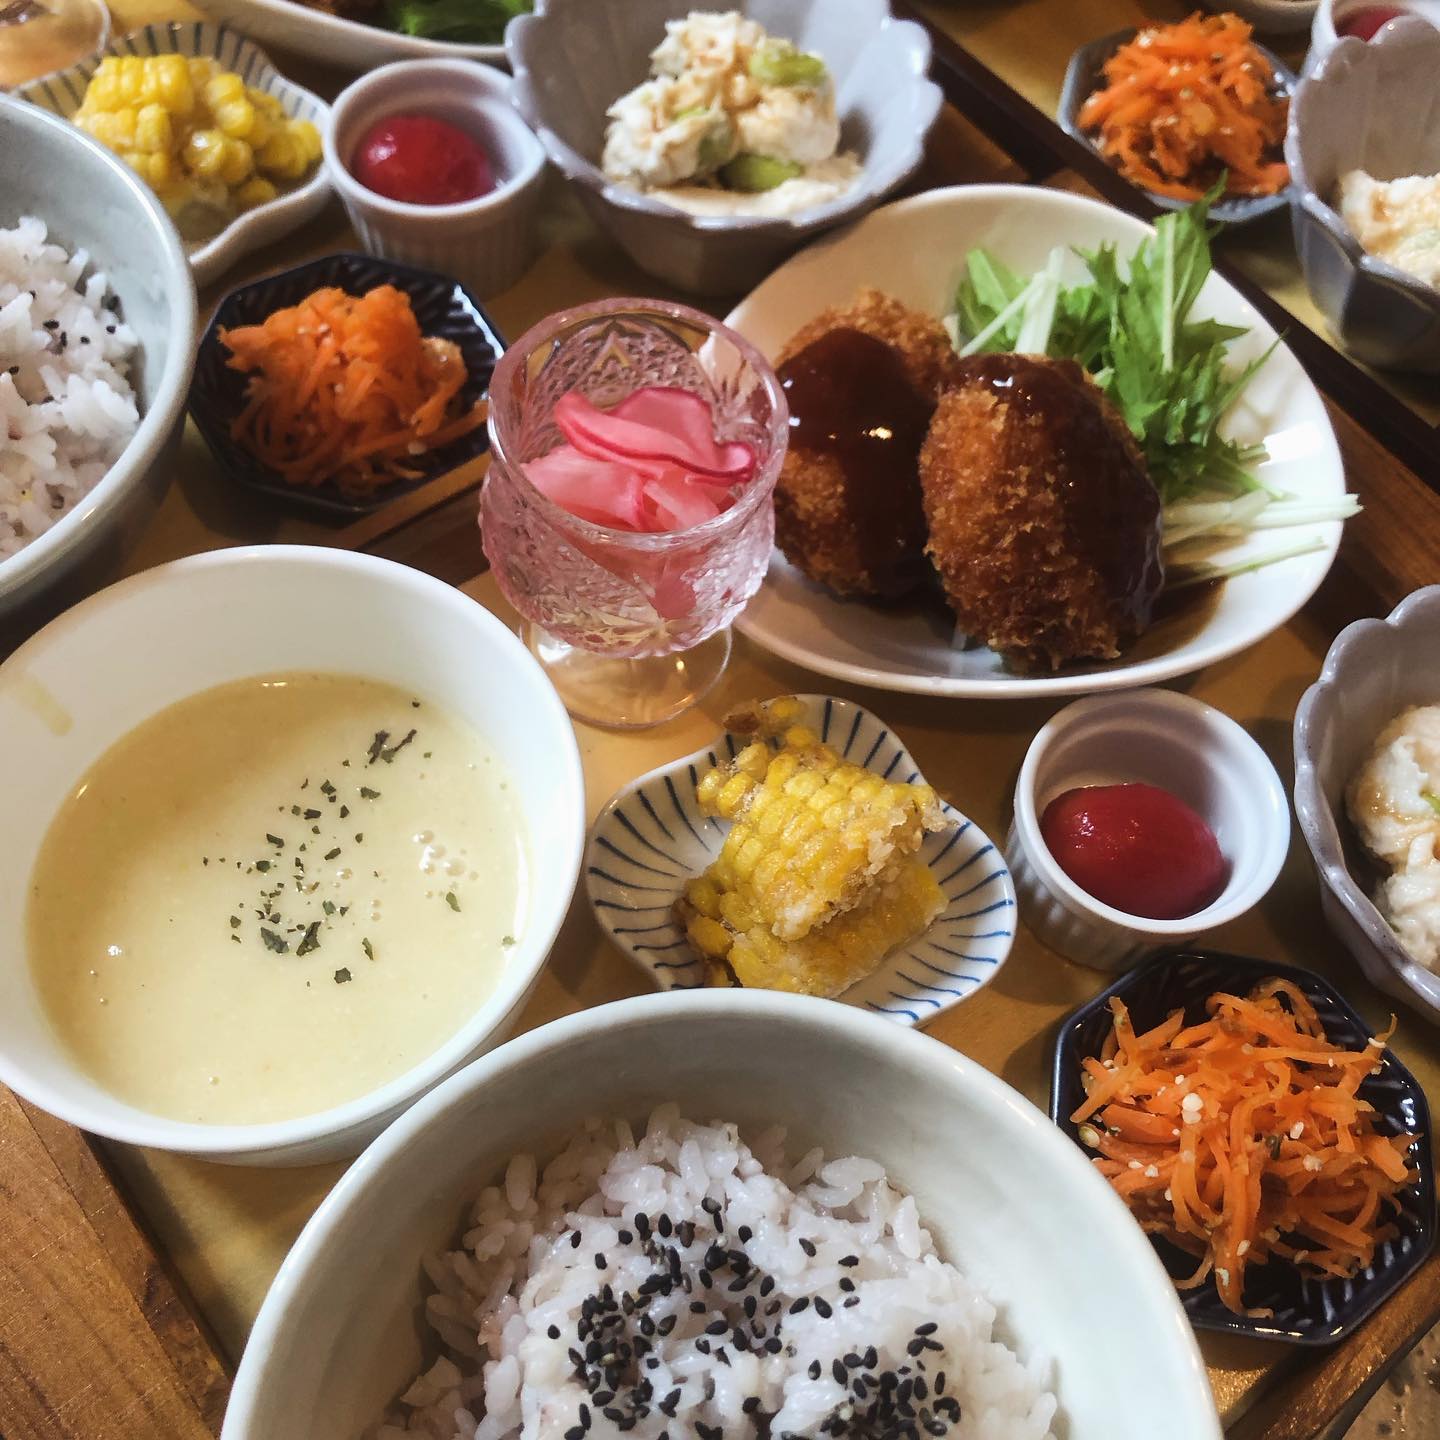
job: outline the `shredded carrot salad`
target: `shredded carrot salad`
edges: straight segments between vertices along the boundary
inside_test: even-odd
[[[1251,27],[1234,14],[1195,15],[1175,24],[1146,28],[1117,50],[1104,65],[1105,86],[1088,96],[1077,117],[1081,129],[1098,132],[1099,150],[1131,181],[1155,193],[1183,200],[1197,200],[1225,173],[1227,194],[1253,196],[1276,194],[1289,183],[1288,168],[1280,157],[1289,102],[1276,94],[1272,64],[1251,44]]]
[[[1326,1276],[1350,1276],[1370,1265],[1377,1244],[1394,1232],[1385,1222],[1399,1190],[1417,1178],[1407,1158],[1418,1136],[1380,1134],[1372,1107],[1356,1094],[1360,1085],[1378,1067],[1393,1026],[1357,1053],[1333,1046],[1306,995],[1288,981],[1271,977],[1245,998],[1218,991],[1206,1003],[1210,1019],[1187,1026],[1182,1010],[1138,1036],[1124,1002],[1112,998],[1113,1028],[1100,1055],[1082,1061],[1086,1100],[1071,1116],[1103,1173],[1146,1230],[1163,1236],[1200,1259],[1195,1272],[1177,1285],[1193,1289],[1213,1272],[1221,1300],[1233,1311],[1262,1317],[1272,1312],[1243,1306],[1246,1268],[1277,1257]]]
[[[454,403],[468,376],[459,347],[444,338],[423,337],[408,296],[392,285],[380,285],[358,299],[334,287],[318,289],[297,305],[274,311],[262,324],[220,330],[219,338],[231,353],[226,365],[250,376],[244,408],[231,424],[232,439],[294,486],[313,487],[334,479],[347,494],[366,495],[395,480],[415,477],[414,458],[470,432],[485,420],[483,403],[454,417]]]

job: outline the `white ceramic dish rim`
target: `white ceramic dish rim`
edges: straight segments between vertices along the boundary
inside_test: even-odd
[[[818,653],[775,629],[760,630],[753,617],[753,603],[736,619],[735,628],[755,644],[814,673],[892,692],[994,700],[1098,694],[1148,685],[1190,674],[1242,652],[1288,622],[1308,602],[1323,581],[1340,547],[1341,525],[1331,523],[1329,540],[1324,567],[1316,566],[1307,581],[1292,587],[1285,602],[1267,613],[1264,629],[1208,644],[1188,654],[1155,657],[1136,662],[1116,661],[1111,668],[1073,675],[972,677],[884,669]],[[888,204],[818,243],[825,246],[841,246],[858,228],[886,215],[903,216],[958,204],[1012,201],[1101,214],[1107,222],[1134,226],[1136,241],[1153,232],[1153,226],[1088,197],[1018,185],[995,184],[944,187]],[[784,273],[783,264],[725,316],[724,324],[744,335],[744,314],[758,291]],[[1344,469],[1334,432],[1327,419],[1325,437],[1332,467],[1344,485]],[[1280,338],[1280,348],[1290,355],[1302,382],[1314,393],[1314,384]],[[1266,325],[1232,288],[1233,296],[1260,327]],[[1211,277],[1229,288],[1222,276]]]
[[[502,207],[535,180],[546,164],[545,149],[509,101],[510,81],[495,70],[452,58],[399,60],[370,71],[344,89],[333,103],[323,134],[324,160],[334,186],[345,201],[412,223],[428,223],[435,226],[476,218]],[[445,75],[475,86],[491,119],[515,138],[526,156],[521,167],[485,195],[472,200],[443,205],[425,205],[393,200],[359,183],[340,154],[336,138],[351,110],[362,107],[372,94],[403,77],[412,82],[410,101],[396,97],[394,114],[410,106],[423,106],[425,77]]]
[[[141,467],[148,466],[175,420],[182,414],[192,372],[198,325],[194,277],[180,240],[157,198],[133,171],[97,141],[54,112],[0,92],[0,117],[10,108],[24,105],[117,172],[154,223],[157,267],[171,279],[167,289],[172,307],[167,358],[152,403],[148,406],[134,435],[111,468],[68,514],[18,552],[0,561],[0,594],[20,587],[51,560],[80,542],[87,527],[93,528],[125,498]]]
[[[50,1091],[0,1053],[0,1082],[64,1121],[116,1141],[201,1156],[291,1150],[362,1126],[426,1090],[462,1061],[473,1048],[506,1021],[543,967],[568,912],[578,878],[585,837],[585,823],[577,807],[571,842],[555,869],[572,877],[568,887],[537,893],[537,904],[525,945],[534,947],[530,965],[509,964],[497,989],[450,1038],[419,1064],[384,1085],[342,1105],[288,1120],[248,1125],[211,1125],[179,1121],[133,1109],[133,1120],[96,1126],[91,1112]],[[568,742],[557,746],[551,756],[579,797],[585,790],[578,745],[566,711],[540,665],[498,617],[455,587],[411,567],[360,552],[301,545],[258,545],[223,549],[186,557],[122,580],[70,608],[15,651],[0,668],[21,670],[56,634],[84,623],[87,613],[136,588],[166,584],[171,576],[266,561],[362,572],[375,584],[408,591],[429,607],[448,610],[483,633],[488,641],[519,648],[518,661],[533,668],[536,683],[529,701],[547,712]]]
[[[436,57],[468,58],[493,64],[504,61],[505,53],[502,43],[475,43],[442,41],[408,35],[329,14],[293,0],[244,0],[247,6],[270,14],[302,32],[313,32],[316,59],[322,57],[327,39],[338,38],[351,44],[359,43],[390,47],[413,58]],[[205,0],[196,0],[200,9],[207,9]]]
[[[1298,110],[1292,105],[1284,143],[1285,158],[1292,174],[1292,201],[1318,222],[1342,249],[1355,268],[1387,284],[1402,289],[1432,308],[1440,308],[1440,288],[1429,284],[1378,255],[1366,251],[1336,208],[1320,196],[1306,175],[1300,138]],[[1369,42],[1352,36],[1339,36],[1303,80],[1304,86],[1326,81],[1331,67],[1338,64],[1369,63],[1360,58],[1373,47],[1379,47],[1379,57],[1372,63],[1383,66],[1383,47],[1414,43],[1432,47],[1440,56],[1440,30],[1419,15],[1404,15],[1386,22]]]
[[[697,215],[653,199],[644,193],[608,180],[603,171],[540,122],[540,116],[526,113],[523,88],[517,88],[517,107],[540,139],[551,160],[570,181],[584,185],[617,209],[644,215],[676,229],[724,233],[786,230],[802,237],[825,230],[868,206],[917,166],[922,156],[924,143],[945,98],[937,85],[928,78],[932,48],[928,33],[919,24],[886,13],[879,30],[897,27],[910,43],[911,75],[919,96],[922,118],[913,145],[896,158],[878,183],[866,167],[849,190],[828,203],[785,216],[727,215]],[[533,13],[515,18],[507,28],[506,53],[517,84],[530,73],[510,36],[521,34],[519,27],[542,23],[546,17],[546,0],[538,0]]]
[[[1162,939],[1184,939],[1225,924],[1252,909],[1274,885],[1288,853],[1290,834],[1288,796],[1274,767],[1257,742],[1230,716],[1190,696],[1169,690],[1148,690],[1123,696],[1092,696],[1067,705],[1042,727],[1029,746],[1016,785],[1015,815],[1029,858],[1046,886],[1073,912],[1087,918],[1098,919],[1133,934]],[[1217,902],[1193,914],[1169,920],[1136,916],[1099,901],[1074,883],[1059,866],[1042,837],[1035,791],[1035,775],[1047,752],[1073,724],[1119,703],[1129,707],[1152,707],[1162,714],[1167,711],[1201,718],[1232,735],[1238,747],[1253,756],[1265,778],[1264,808],[1283,817],[1284,826],[1268,828],[1264,845],[1243,886],[1225,903]]]
[[[269,238],[270,227],[281,217],[294,213],[297,225],[322,204],[331,183],[322,159],[304,184],[282,192],[276,198],[235,217],[220,232],[187,251],[189,263],[206,284],[219,275],[242,255]],[[234,34],[238,42],[237,60],[251,53],[257,58],[261,79],[267,69],[279,84],[282,103],[293,116],[293,106],[285,101],[299,97],[315,107],[322,136],[329,130],[330,106],[315,93],[288,78],[257,43],[236,28],[206,21],[187,26],[186,22],[155,22],[110,39],[103,48],[80,62],[27,83],[18,93],[76,75],[80,67],[96,57],[130,55],[130,42],[140,37],[165,37],[181,29],[193,28],[202,53],[216,57],[222,33]],[[167,53],[163,45],[157,53]]]
[[[649,994],[586,1009],[554,1021],[497,1047],[425,1095],[391,1125],[360,1155],[317,1208],[280,1266],[256,1318],[234,1382],[221,1440],[248,1438],[270,1355],[284,1335],[288,1307],[307,1282],[307,1273],[375,1175],[400,1160],[413,1137],[442,1120],[459,1099],[483,1088],[493,1077],[548,1051],[559,1058],[571,1040],[603,1028],[643,1030],[647,1025],[708,1014],[718,1005],[715,991]],[[1172,1284],[1151,1244],[1119,1199],[1068,1138],[1023,1096],[967,1056],[926,1035],[867,1012],[809,997],[748,989],[730,997],[727,1005],[761,1018],[794,1019],[829,1031],[838,1047],[854,1040],[886,1047],[924,1046],[933,1070],[946,1070],[987,1108],[1009,1112],[1030,1127],[1069,1187],[1086,1193],[1094,1206],[1115,1216],[1114,1233],[1104,1237],[1119,1264],[1135,1277],[1147,1276],[1153,1288],[1169,1295],[1176,1309],[1179,1342],[1187,1345],[1192,1394],[1179,1399],[1193,1415],[1214,1414],[1214,1403],[1203,1361]],[[1218,1418],[1213,1425],[1213,1440],[1222,1440]]]
[[[1440,584],[1413,592],[1384,618],[1367,617],[1347,625],[1332,642],[1317,680],[1306,690],[1297,707],[1294,724],[1294,801],[1297,818],[1321,880],[1364,933],[1378,961],[1428,1014],[1440,1018],[1434,995],[1417,984],[1411,973],[1419,969],[1434,985],[1440,983],[1408,954],[1372,900],[1350,872],[1338,836],[1343,817],[1335,814],[1324,799],[1310,748],[1301,741],[1314,724],[1313,713],[1323,691],[1336,685],[1348,652],[1384,628],[1403,629],[1417,613],[1440,608]],[[1326,820],[1337,836],[1333,847],[1326,831]]]
[[[625,958],[653,983],[656,979],[653,967],[616,933],[615,923],[599,912],[595,886],[590,882],[591,852],[595,837],[612,811],[652,782],[708,767],[710,754],[717,753],[728,730],[723,724],[714,739],[691,753],[655,767],[619,787],[602,808],[590,828],[584,858],[586,898],[596,925]],[[949,819],[972,831],[976,839],[991,848],[1005,871],[998,882],[1013,916],[1019,916],[1013,869],[1002,847],[971,816],[940,797]],[[903,1028],[922,1028],[986,988],[1005,965],[1014,947],[1018,924],[1013,920],[1011,932],[986,972],[970,989],[910,1022]],[[792,697],[812,709],[832,701],[868,716],[891,736],[915,770],[915,783],[928,783],[897,729],[862,702],[818,693],[798,693]],[[919,944],[943,919],[943,913],[908,944]],[[732,995],[748,988],[746,986],[714,987],[718,995]],[[830,1003],[847,1004],[847,992],[831,998]],[[662,994],[682,993],[693,986],[660,990]],[[888,953],[877,968],[883,971],[892,957]],[[875,1006],[866,1006],[868,1013],[878,1013]],[[894,1021],[895,1011],[886,1011]],[[864,985],[868,976],[855,984]]]

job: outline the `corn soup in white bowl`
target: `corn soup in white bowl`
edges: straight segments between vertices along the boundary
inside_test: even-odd
[[[0,667],[0,726],[26,762],[7,789],[7,822],[0,844],[0,908],[12,921],[0,935],[0,1079],[46,1110],[110,1138],[237,1162],[302,1164],[355,1152],[424,1090],[501,1039],[537,979],[573,892],[584,826],[583,782],[570,721],[538,665],[495,617],[448,585],[394,563],[315,547],[228,550],[161,567],[106,590],[51,624]]]

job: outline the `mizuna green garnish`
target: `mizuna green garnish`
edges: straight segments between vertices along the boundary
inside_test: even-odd
[[[1113,243],[1077,253],[1089,273],[1088,281],[1066,286],[1060,278],[1067,252],[1057,247],[1044,269],[1028,278],[1013,272],[984,250],[970,251],[950,324],[960,355],[1009,350],[1076,360],[1106,393],[1135,437],[1163,504],[1167,549],[1190,541],[1239,539],[1252,531],[1345,519],[1360,508],[1352,495],[1337,502],[1307,502],[1279,493],[1254,472],[1268,458],[1263,444],[1243,444],[1221,433],[1222,421],[1275,347],[1239,367],[1230,364],[1228,349],[1246,330],[1192,315],[1199,293],[1211,272],[1209,209],[1219,189],[1186,209],[1162,216],[1122,270]],[[1184,579],[1214,579],[1320,547],[1319,539],[1231,566],[1194,566]]]

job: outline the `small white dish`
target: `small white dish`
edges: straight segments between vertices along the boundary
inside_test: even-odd
[[[1302,33],[1308,29],[1319,5],[1319,0],[1201,0],[1206,9],[1217,12],[1232,12],[1249,22],[1260,35],[1289,35]]]
[[[337,97],[324,136],[325,166],[365,249],[371,254],[436,271],[457,280],[483,299],[511,286],[536,258],[532,232],[546,165],[544,148],[510,103],[511,80],[496,70],[462,60],[431,59],[390,64],[355,81]],[[416,112],[447,121],[464,130],[483,146],[495,169],[496,189],[477,199],[449,205],[417,205],[392,200],[359,183],[350,167],[361,140],[373,124],[395,114]]]
[[[41,1108],[76,1126],[118,1141],[238,1164],[300,1165],[353,1155],[428,1088],[503,1039],[538,979],[573,893],[584,836],[584,788],[577,747],[568,717],[540,666],[495,615],[448,584],[397,563],[331,548],[276,545],[218,550],[157,567],[102,591],[55,620],[0,665],[0,733],[25,761],[7,780],[0,843],[0,938],[0,1081]],[[50,1025],[32,980],[24,920],[30,874],[52,819],[81,776],[103,753],[141,722],[184,697],[234,680],[285,670],[331,671],[373,677],[427,696],[476,728],[505,769],[524,780],[521,796],[530,861],[527,914],[494,993],[430,1056],[388,1083],[341,1106],[289,1120],[249,1125],[192,1124],[141,1111],[110,1094],[74,1062]]]
[[[1394,8],[1418,16],[1440,28],[1440,0],[1320,0],[1314,9],[1310,27],[1311,43],[1303,67],[1303,73],[1308,76],[1335,45],[1340,37],[1337,25],[1343,25],[1347,17],[1366,10]]]
[[[244,78],[247,85],[278,98],[290,118],[310,121],[323,133],[330,109],[318,96],[280,75],[264,52],[238,32],[210,24],[175,22],[151,25],[110,42],[104,50],[71,67],[19,87],[18,95],[69,120],[80,107],[91,76],[105,56],[149,56],[176,53],[189,57],[209,57]],[[283,189],[277,198],[236,217],[215,236],[186,244],[196,283],[202,287],[218,278],[244,255],[281,238],[317,215],[329,198],[330,186],[324,163],[317,163],[308,178],[293,188]]]
[[[317,63],[362,73],[394,61],[418,58],[461,58],[494,64],[504,63],[505,51],[501,42],[487,44],[440,41],[409,36],[396,31],[333,14],[300,0],[195,0],[199,9],[220,19],[233,22],[260,41]]]
[[[1059,712],[1039,731],[1026,754],[1016,786],[1013,819],[1008,843],[1023,919],[1041,942],[1069,958],[1097,969],[1122,971],[1156,949],[1176,945],[1239,917],[1259,902],[1277,879],[1290,843],[1290,811],[1284,787],[1264,751],[1239,724],[1211,706],[1183,694],[1156,688],[1077,701]],[[1169,790],[1199,814],[1213,831],[1230,868],[1226,887],[1212,904],[1187,917],[1163,921],[1133,916],[1094,899],[1064,873],[1041,837],[1040,819],[1049,803],[1071,787],[1141,782]]]
[[[1149,684],[1195,671],[1251,646],[1285,623],[1309,599],[1329,569],[1339,545],[1341,524],[1331,522],[1293,533],[1297,542],[1313,534],[1321,547],[1314,552],[1227,581],[1201,624],[1161,623],[1119,660],[1071,668],[1055,675],[1022,675],[1007,671],[992,650],[955,648],[944,607],[882,607],[838,599],[806,579],[776,552],[766,582],[737,622],[737,629],[764,648],[821,674],[877,688],[955,697],[1008,699],[1090,693]],[[1108,240],[1128,255],[1151,227],[1099,201],[1035,187],[989,185],[940,189],[893,204],[797,255],[756,288],[726,319],[773,361],[792,335],[826,308],[848,305],[862,287],[879,288],[919,311],[939,317],[951,310],[968,250],[982,246],[1022,273],[1039,271],[1056,245],[1090,249]],[[1268,484],[1317,503],[1338,500],[1345,492],[1344,467],[1324,403],[1294,355],[1281,342],[1247,387],[1225,425],[1240,440],[1265,440],[1271,457],[1257,472]],[[1262,354],[1278,337],[1223,277],[1211,274],[1201,292],[1196,313],[1247,329],[1231,350],[1237,368]],[[1223,552],[1227,561],[1275,547],[1273,534]],[[1084,279],[1082,263],[1071,255],[1065,280]]]
[[[586,890],[599,925],[624,954],[664,990],[703,988],[702,967],[671,912],[687,881],[705,868],[718,852],[729,826],[703,813],[696,800],[696,784],[706,771],[730,758],[752,741],[727,731],[711,746],[646,774],[617,792],[593,824],[584,862]],[[1003,854],[974,823],[947,804],[944,808],[957,827],[927,836],[919,854],[931,868],[947,899],[946,908],[920,937],[889,955],[875,973],[845,992],[841,1002],[883,1014],[906,1025],[922,1025],[972,995],[994,977],[1009,955],[1015,931],[1015,889]],[[891,779],[914,783],[924,778],[897,735],[872,713],[843,698],[801,695],[806,707],[806,723],[842,756]]]
[[[498,1182],[513,1155],[530,1152],[544,1162],[587,1116],[624,1117],[640,1125],[659,1103],[673,1102],[687,1118],[733,1120],[748,1134],[783,1125],[791,1154],[821,1144],[829,1154],[871,1157],[911,1194],[941,1253],[995,1299],[998,1333],[1041,1369],[1060,1406],[1055,1434],[1074,1440],[1221,1440],[1221,1429],[1196,1339],[1155,1251],[1124,1205],[1075,1144],[1022,1095],[949,1046],[853,1009],[809,998],[754,991],[704,991],[640,997],[582,1011],[515,1039],[417,1103],[350,1167],[310,1220],[276,1277],[250,1335],[225,1417],[222,1440],[350,1440],[369,1432],[383,1410],[436,1353],[423,1345],[424,1257],[454,1246],[480,1187]]]

